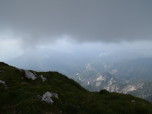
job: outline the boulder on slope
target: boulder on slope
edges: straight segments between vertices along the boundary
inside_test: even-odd
[[[58,94],[56,93],[51,93],[47,91],[48,92],[44,93],[42,97],[42,101],[45,101],[46,103],[53,104],[54,101],[49,97],[54,97],[58,98]]]
[[[26,77],[30,79],[35,80],[36,79],[35,75],[31,72],[27,70],[25,70],[25,77]]]

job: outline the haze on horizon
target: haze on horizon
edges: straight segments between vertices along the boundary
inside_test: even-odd
[[[0,61],[6,61],[14,57],[18,56],[28,50],[35,48],[47,48],[54,49],[59,51],[72,53],[76,54],[81,53],[106,53],[123,50],[127,50],[140,53],[148,56],[152,56],[151,52],[152,48],[152,14],[151,16],[152,9],[152,1],[150,0],[110,0],[99,0],[95,1],[89,0],[79,0],[75,1],[67,0],[62,1],[56,0],[47,1],[35,0],[25,0],[27,1],[20,0],[6,1],[0,0]]]

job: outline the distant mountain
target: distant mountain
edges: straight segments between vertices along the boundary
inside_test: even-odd
[[[90,63],[86,64],[86,69],[84,70],[80,73],[76,74],[74,79],[78,82],[85,88],[90,91],[100,91],[100,89],[105,89],[111,92],[115,92],[119,93],[130,94],[152,101],[152,93],[151,89],[152,79],[152,69],[151,71],[152,65],[152,58],[138,58],[134,59],[123,59],[118,61],[112,62],[104,62],[100,60],[97,60]],[[150,86],[145,86],[148,85]]]
[[[145,58],[147,57],[142,58],[138,57],[140,58],[128,59],[120,59],[119,57],[119,60],[113,59],[111,58],[115,58],[116,57],[112,57],[110,58],[112,59],[110,63],[108,59],[104,61],[101,59],[100,58],[95,60],[92,62],[90,64],[91,67],[101,73],[101,74],[105,72],[109,72],[115,76],[116,77],[130,81],[143,81],[141,80],[149,81],[151,80],[152,82],[152,69],[151,71],[152,65],[152,58]],[[107,57],[109,56],[108,54]]]
[[[121,51],[113,53],[110,53],[100,54],[98,58],[96,59],[101,61],[104,62],[115,62],[125,59],[129,60],[130,59],[144,58],[145,56],[139,53],[135,52],[131,52],[124,50]]]
[[[114,92],[126,94],[131,94],[138,97],[146,99],[152,102],[152,82],[141,81],[131,82],[123,80],[119,78],[117,78],[111,74],[107,72],[106,73],[98,75],[96,75],[88,77],[81,78],[81,74],[78,74],[78,78],[75,80],[78,82],[85,88],[90,91],[100,91],[101,89],[105,89],[110,92]],[[87,72],[86,73],[87,75]]]
[[[76,57],[76,56],[69,53],[65,53],[49,49],[34,49],[36,50],[31,50],[18,57],[17,57],[12,60],[8,62],[7,63],[14,66],[19,68],[30,69],[38,71],[57,71],[62,73],[66,73],[68,72],[69,74],[74,72],[78,72],[78,70],[84,68],[85,66],[85,60],[83,60],[79,57]]]
[[[141,81],[143,80],[148,81],[152,81],[152,69],[151,71],[152,65],[152,58],[137,58],[139,59],[125,60],[124,60],[117,62],[107,65],[108,67],[108,69],[107,70],[113,74],[113,75],[122,79],[123,79],[136,82],[137,81]]]
[[[92,67],[96,70],[98,70],[98,72],[103,73],[107,71],[103,65],[104,64],[108,62],[109,63],[114,62],[125,59],[139,58],[143,57],[143,55],[136,53],[124,51],[119,52],[115,53],[106,54],[102,56],[96,56],[95,58],[95,55],[85,56],[85,54],[78,55],[74,55],[69,53],[65,53],[49,49],[34,49],[27,52],[22,55],[15,58],[8,62],[7,63],[14,66],[19,68],[30,69],[38,71],[57,71],[65,74],[69,76],[83,71],[85,68],[87,64],[91,64]]]
[[[125,81],[121,80],[120,79],[115,77],[108,72],[107,72],[103,74],[100,74],[99,76],[99,74],[93,77],[92,76],[92,81],[89,81],[86,77],[86,79],[81,81],[81,83],[85,83],[82,81],[85,81],[89,83],[87,84],[81,84],[82,86],[90,91],[100,91],[102,89],[106,89],[107,91],[114,92],[118,92],[117,89],[117,87],[112,87],[112,85],[114,85],[116,83],[121,82],[121,83]]]

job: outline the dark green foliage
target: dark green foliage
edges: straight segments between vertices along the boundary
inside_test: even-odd
[[[104,89],[100,91],[100,94],[109,94],[109,91],[108,91]]]
[[[34,81],[30,79],[25,78],[24,70],[20,71],[20,70],[2,63],[0,63],[0,70],[2,70],[5,72],[0,72],[0,80],[1,80],[5,81],[7,86],[9,86],[7,90],[4,85],[0,83],[0,114],[59,114],[61,110],[63,114],[116,114],[120,113],[125,114],[151,114],[152,112],[152,104],[149,102],[145,100],[135,97],[131,95],[127,95],[115,93],[109,93],[109,92],[105,90],[101,90],[102,94],[98,92],[90,92],[81,87],[79,84],[63,75],[57,72],[36,72],[38,76],[43,75],[43,76],[48,79],[44,82],[41,81],[43,80],[39,77],[35,80]],[[51,105],[46,103],[39,98],[38,95],[42,96],[47,91],[51,92],[56,93],[58,94],[59,98],[53,98],[51,99],[55,102]],[[135,103],[130,102],[135,99]],[[22,83],[25,82],[27,83]]]

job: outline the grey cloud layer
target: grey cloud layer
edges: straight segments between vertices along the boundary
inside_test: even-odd
[[[36,41],[41,42],[42,40],[46,41],[50,40],[51,41],[58,38],[63,35],[67,35],[79,42],[90,42],[94,41],[109,42],[132,41],[141,40],[152,40],[152,0],[43,0],[45,1],[39,0],[20,0],[4,1],[0,0],[0,30],[8,29],[12,30],[15,34],[19,34],[22,38],[28,42]]]

